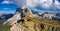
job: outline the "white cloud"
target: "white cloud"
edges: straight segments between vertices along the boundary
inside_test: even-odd
[[[23,6],[25,4],[28,6],[32,6],[33,7],[38,5],[36,4],[40,4],[40,6],[45,7],[49,7],[51,5],[52,1],[53,0],[11,0],[14,2],[19,6]]]
[[[60,2],[59,2],[56,0],[55,0],[55,4],[54,2],[55,8],[60,9]]]
[[[26,2],[26,0],[10,0],[13,1],[17,6],[18,4],[18,8],[19,7],[23,6]]]
[[[42,0],[44,1],[40,0],[41,3],[40,4],[41,6],[47,8],[51,6],[52,2],[52,0]]]
[[[9,8],[5,8],[3,9],[7,9]]]
[[[20,7],[26,4],[27,6],[34,7],[38,5],[43,6],[41,7],[47,8],[52,7],[53,3],[52,5],[53,1],[54,0],[10,0],[12,1]],[[57,9],[60,8],[60,2],[59,2],[56,0],[58,2],[54,2],[56,3],[54,4]]]
[[[11,13],[14,14],[16,12],[14,10],[10,10],[10,8],[8,8],[4,7],[6,8],[2,9],[6,11],[3,13],[7,14]],[[14,12],[13,13],[13,11],[14,11]]]
[[[4,8],[4,10],[8,10],[10,8]]]
[[[4,4],[9,4],[14,2],[11,1],[7,1],[5,0],[1,3]]]

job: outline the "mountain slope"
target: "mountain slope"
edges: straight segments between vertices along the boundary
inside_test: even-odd
[[[35,16],[33,16],[32,12],[30,11],[30,9],[26,8],[25,9],[22,9],[22,8],[18,8],[18,10],[14,16],[6,21],[4,24],[8,23],[8,25],[11,25],[10,29],[11,31],[53,31],[57,29],[58,31],[60,31],[60,23],[59,22],[53,21],[52,20],[42,19],[41,18],[36,18]],[[20,17],[23,16],[23,17]],[[57,28],[55,29],[55,28]]]

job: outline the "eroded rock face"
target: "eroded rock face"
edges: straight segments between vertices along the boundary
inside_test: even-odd
[[[19,8],[16,9],[16,11],[15,15],[11,18],[9,19],[5,22],[4,23],[3,25],[7,23],[10,25],[14,25],[12,24],[17,23],[17,21],[23,19],[26,15],[31,17],[31,13],[32,14],[30,10],[26,9],[28,8],[23,9],[19,7]]]
[[[5,22],[4,21],[3,25],[7,24],[12,25],[18,21],[16,20],[20,20],[21,19],[20,14],[21,13],[16,13],[13,17],[9,19]]]
[[[16,24],[14,25],[9,29],[12,31],[30,31],[28,29],[23,26],[19,25],[20,24]]]
[[[34,27],[34,22],[31,21],[27,21],[27,19],[29,19],[29,16],[30,18],[33,18],[31,11],[29,9],[26,8],[24,10],[20,8],[17,8],[16,13],[13,17],[9,19],[6,22],[4,22],[4,24],[8,23],[9,25],[12,25],[12,27],[10,28],[11,31],[34,31],[34,28],[33,27]],[[24,20],[22,24],[21,20]],[[19,21],[20,21],[20,24]],[[25,18],[25,17],[27,17]],[[18,22],[17,21],[18,21]],[[22,25],[23,24],[23,25]],[[26,25],[26,26],[25,26]]]
[[[24,17],[20,17],[23,18],[24,21],[23,21],[23,23],[16,23],[12,25],[12,27],[10,28],[11,31],[35,31],[35,29],[37,30],[38,28],[37,28],[38,25],[36,26],[35,23],[33,21],[31,21],[31,18],[33,18],[31,11],[28,10],[27,8],[25,9],[26,10],[21,12],[21,11],[16,11],[20,13],[23,13],[24,14]],[[19,7],[18,9],[20,9]],[[22,14],[19,14],[22,15]],[[36,27],[36,28],[35,27]],[[37,28],[37,29],[36,28]],[[40,30],[39,31],[40,31]]]
[[[11,26],[10,30],[13,31],[51,31],[52,29],[52,27],[53,29],[52,24],[50,24],[44,21],[45,20],[41,20],[39,19],[34,17],[29,9],[27,9],[27,8],[23,10],[24,9],[18,8],[17,12],[16,13],[12,18],[8,19],[8,21],[4,24],[8,23],[10,26],[11,24]],[[55,28],[54,24],[53,25]],[[51,30],[50,29],[51,26]],[[20,10],[20,11],[19,12],[19,10]],[[21,10],[22,10],[22,11],[21,12]],[[22,16],[22,17],[21,18],[21,16]]]
[[[27,21],[26,23],[19,24],[21,23],[17,24],[15,24],[9,29],[12,31],[40,31],[39,24],[37,23],[36,25],[35,23],[31,21]]]

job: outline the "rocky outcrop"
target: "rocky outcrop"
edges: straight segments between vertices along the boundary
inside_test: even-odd
[[[18,10],[21,10],[21,8],[18,8],[17,11],[20,15],[16,16],[14,16],[18,18],[15,20],[13,21],[17,21],[16,20],[19,21],[17,20],[22,21],[21,20],[21,19],[25,21],[22,23],[17,23],[19,22],[14,23],[12,20],[8,22],[11,23],[9,22],[13,23],[12,27],[9,29],[12,31],[34,31],[34,27],[33,29],[34,25],[34,22],[30,21],[27,21],[27,19],[33,18],[31,11],[30,12],[27,8],[22,11],[22,12]],[[22,16],[24,17],[20,17],[22,18],[19,20],[19,17],[17,16]],[[25,15],[22,15],[23,14]],[[13,17],[12,16],[12,18],[13,18]],[[25,25],[26,25],[26,26],[25,27]],[[16,28],[16,29],[15,30],[15,28]]]
[[[34,22],[30,21],[32,22],[29,21],[24,24],[15,24],[9,29],[12,31],[40,31],[40,29],[38,25],[40,24],[36,24],[35,26]]]
[[[58,22],[48,21],[47,22],[43,19],[37,18],[33,16],[32,12],[27,8],[24,9],[18,8],[16,12],[16,13],[12,18],[8,19],[8,21],[3,24],[6,24],[7,23],[12,26],[10,29],[12,31],[54,31],[54,29],[56,31],[57,28],[59,27],[60,27],[60,24],[56,23]],[[52,22],[53,22],[53,23],[52,24]],[[56,28],[56,29],[55,29],[55,28]],[[60,28],[59,28],[59,29],[60,29]]]
[[[9,19],[5,22],[4,21],[3,25],[7,24],[12,25],[18,21],[16,20],[20,20],[21,19],[20,14],[21,13],[16,13],[13,17]]]

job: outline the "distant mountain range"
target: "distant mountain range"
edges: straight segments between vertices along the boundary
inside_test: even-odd
[[[6,14],[0,13],[0,20],[5,19],[9,19],[10,18],[15,14]]]
[[[36,11],[33,11],[31,12],[31,10],[29,10],[29,8],[22,9],[22,8],[17,8],[16,13],[14,16],[12,15],[14,17],[10,18],[10,16],[11,14],[8,14],[8,15],[3,15],[3,16],[6,16],[6,18],[10,18],[10,19],[7,20],[6,22],[3,23],[4,26],[5,24],[11,25],[11,28],[10,28],[11,31],[15,30],[14,31],[18,31],[19,30],[19,31],[34,31],[37,30],[37,31],[41,31],[41,29],[43,29],[47,27],[46,25],[48,25],[48,28],[51,26],[54,26],[55,27],[55,25],[58,27],[59,27],[58,25],[59,25],[58,22],[56,22],[51,20],[48,20],[48,19],[41,19],[41,18],[39,18],[41,16],[43,15],[43,17],[47,16],[47,18],[51,18],[51,16],[55,16],[54,13],[50,13],[50,12],[44,12],[42,13],[42,12],[41,13]],[[49,29],[49,31],[52,29]],[[37,16],[39,16],[38,18]],[[34,15],[37,15],[37,16]],[[48,30],[48,29],[45,29]],[[7,17],[7,16],[9,16]],[[17,25],[19,25],[17,26]],[[14,28],[16,28],[14,29]],[[43,14],[44,14],[44,15]],[[43,31],[43,30],[42,31]]]
[[[58,13],[55,15],[60,17],[60,13]]]
[[[43,17],[45,13],[46,14],[50,13],[51,15],[51,12],[42,12],[36,11],[31,9],[32,14],[34,14],[34,17],[36,15],[40,17]],[[13,17],[14,14],[10,13],[11,14],[7,14],[0,12],[0,20],[4,19],[8,19],[12,17]],[[58,13],[54,15],[56,15],[56,16],[60,17],[60,13]],[[17,10],[16,13],[17,11],[20,12],[21,12],[21,10],[20,8],[15,10]],[[19,11],[19,10],[20,10],[20,11]]]

